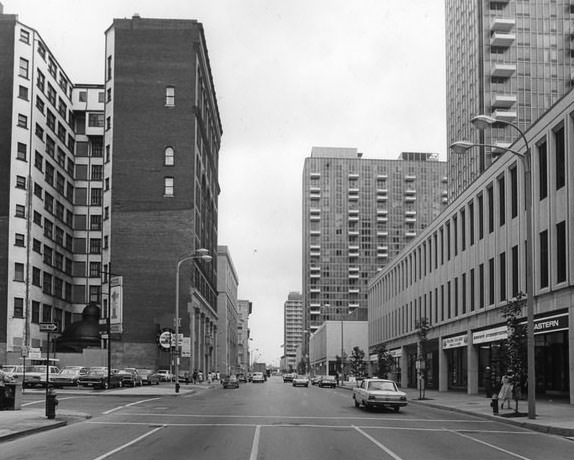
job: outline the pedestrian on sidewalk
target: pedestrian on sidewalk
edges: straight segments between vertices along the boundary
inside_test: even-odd
[[[493,393],[493,390],[491,380],[491,370],[490,366],[486,366],[485,371],[484,369],[483,383],[485,388],[486,396],[487,398],[491,398]]]
[[[498,398],[501,402],[500,408],[503,409],[505,401],[507,402],[508,409],[510,409],[510,402],[512,398],[512,394],[513,386],[511,382],[511,376],[508,372],[502,376],[501,381],[502,386],[501,387]]]

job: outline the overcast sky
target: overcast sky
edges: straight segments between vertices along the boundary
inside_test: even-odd
[[[197,19],[204,27],[223,128],[222,146],[220,151],[219,244],[228,246],[239,277],[239,297],[253,301],[253,313],[250,319],[252,350],[258,349],[258,360],[278,364],[283,350],[283,305],[290,291],[301,291],[302,236],[301,183],[303,164],[313,146],[355,147],[368,158],[396,158],[403,151],[437,152],[446,161],[444,30],[444,0],[42,0],[2,0],[5,14],[18,14],[20,21],[38,31],[74,83],[104,83],[104,32],[115,18],[128,18],[137,12],[141,17]]]

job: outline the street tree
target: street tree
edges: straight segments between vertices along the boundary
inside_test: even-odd
[[[365,353],[360,347],[356,346],[353,349],[350,359],[351,363],[350,362],[351,368],[351,374],[356,377],[360,377],[365,375],[366,364],[364,359],[365,357]]]
[[[376,346],[375,351],[377,355],[378,368],[377,372],[377,376],[381,378],[389,378],[389,374],[391,373],[394,363],[394,359],[389,351],[384,343]]]

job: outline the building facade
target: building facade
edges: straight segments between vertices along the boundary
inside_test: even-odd
[[[218,294],[217,307],[218,315],[216,349],[216,369],[226,375],[237,374],[240,370],[240,363],[238,354],[239,342],[239,326],[240,322],[239,318],[237,292],[238,286],[238,277],[229,250],[227,246],[218,246],[217,259],[217,286]]]
[[[293,373],[297,368],[297,361],[296,354],[297,348],[302,342],[304,331],[304,313],[302,295],[298,292],[290,292],[287,299],[284,304],[284,351],[285,359],[283,368]]]
[[[238,302],[238,363],[242,373],[247,373],[249,369],[249,365],[250,361],[249,354],[250,331],[249,326],[249,316],[252,312],[252,302],[248,300],[240,300]]]
[[[175,277],[178,260],[202,247],[215,257],[217,245],[218,157],[222,131],[203,28],[197,21],[134,18],[117,20],[105,31],[105,82],[101,85],[85,85],[72,83],[37,31],[19,22],[17,16],[0,14],[1,54],[2,73],[0,83],[0,157],[2,162],[0,200],[0,313],[0,349],[7,361],[12,361],[31,348],[46,349],[45,333],[39,331],[40,322],[58,322],[63,330],[80,317],[83,309],[90,302],[100,305],[103,318],[112,317],[111,342],[112,366],[169,367],[174,360],[155,343],[161,331],[174,329]],[[180,330],[191,343],[182,361],[183,369],[214,370],[217,315],[216,264],[194,259],[181,266]],[[110,339],[103,339],[102,347],[107,347]]]
[[[405,152],[398,160],[364,159],[356,149],[328,148],[313,147],[310,157],[306,158],[303,173],[303,302],[305,314],[305,330],[312,334],[326,320],[367,320],[367,281],[381,269],[410,241],[437,217],[446,204],[446,164],[438,160],[434,154]]]
[[[430,324],[425,356],[428,387],[440,390],[459,390],[475,393],[482,391],[488,367],[500,378],[504,370],[504,358],[501,354],[501,343],[508,335],[501,308],[526,290],[526,224],[524,171],[521,160],[508,151],[479,177],[430,225],[397,257],[372,280],[369,286],[369,345],[372,353],[382,343],[393,353],[403,386],[417,386],[417,333],[422,318]],[[534,321],[536,393],[567,397],[574,404],[574,342],[573,338],[574,308],[574,167],[570,153],[574,148],[574,92],[569,92],[525,132],[532,159],[532,215],[534,256],[531,268],[534,278]],[[510,146],[523,155],[527,148],[521,139]]]
[[[472,142],[507,147],[516,136],[510,127],[499,124],[489,131],[479,132],[472,129],[469,119],[479,114],[491,115],[498,119],[514,122],[522,129],[526,129],[545,112],[571,88],[574,76],[574,43],[571,38],[574,31],[574,6],[568,0],[534,0],[528,1],[510,0],[500,1],[482,0],[470,1],[446,0],[447,145],[455,141],[468,140]],[[465,156],[449,155],[449,185],[451,197],[456,196],[469,186],[493,161],[489,149],[485,147]]]

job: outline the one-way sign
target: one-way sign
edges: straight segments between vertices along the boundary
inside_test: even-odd
[[[40,323],[39,325],[39,328],[40,332],[53,332],[57,330],[58,328],[56,323],[48,322],[44,323]]]

